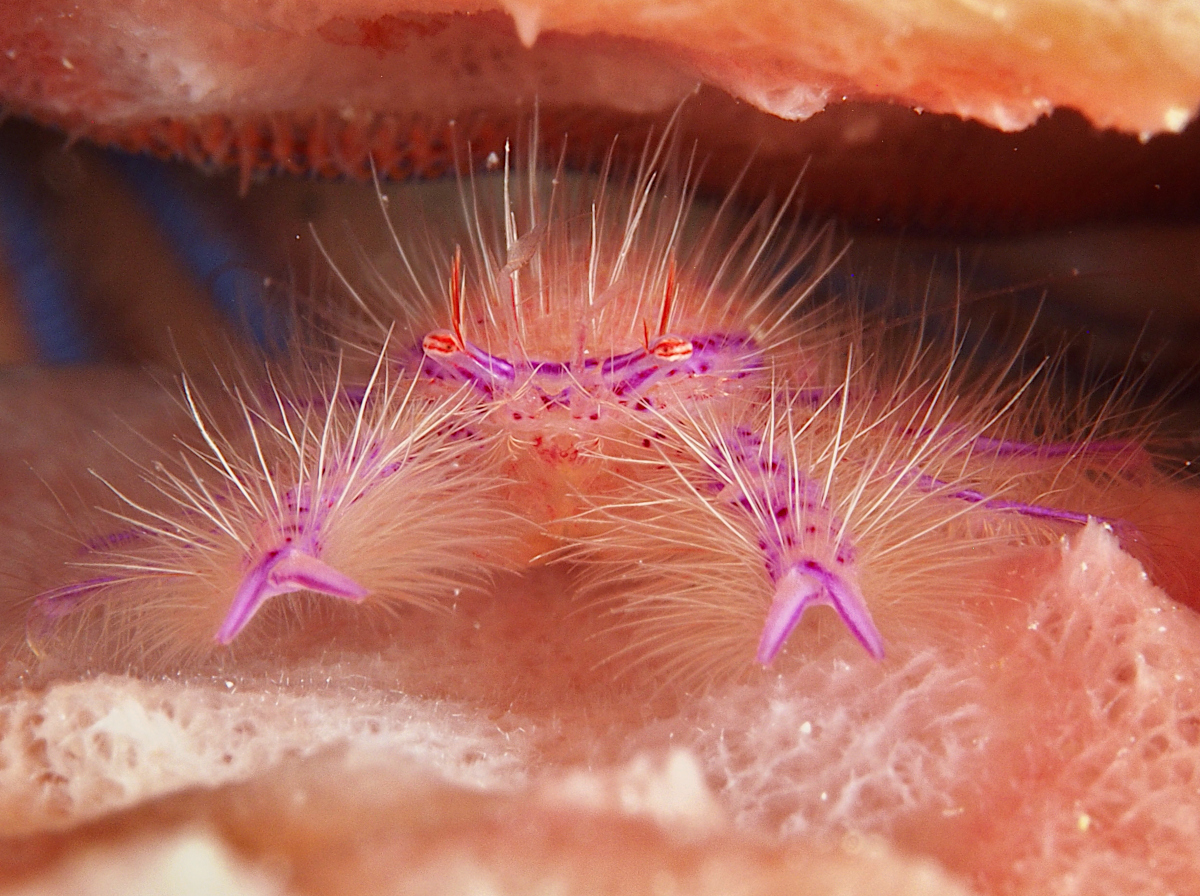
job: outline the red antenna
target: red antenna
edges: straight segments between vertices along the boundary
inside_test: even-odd
[[[465,350],[465,342],[462,331],[463,290],[462,277],[461,246],[457,244],[452,264],[450,283],[451,319],[452,329],[460,350]]]
[[[665,336],[676,296],[676,266],[674,254],[669,259],[667,278],[657,336]]]

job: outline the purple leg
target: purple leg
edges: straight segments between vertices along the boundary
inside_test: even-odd
[[[883,639],[875,625],[857,581],[854,561],[855,550],[841,521],[823,499],[820,487],[802,472],[794,469],[786,456],[769,448],[753,429],[739,426],[723,444],[714,448],[717,493],[747,514],[756,526],[766,568],[775,590],[758,646],[757,660],[765,666],[772,661],[809,606],[830,605],[870,656],[878,660],[884,657]]]
[[[972,440],[972,446],[999,457],[1032,457],[1059,458],[1076,454],[1092,456],[1099,455],[1117,455],[1137,449],[1137,443],[1121,440],[1110,440],[1081,443],[1061,443],[1039,444],[979,436]]]
[[[1001,498],[990,498],[984,493],[974,489],[956,489],[946,493],[948,497],[979,504],[990,509],[1017,514],[1038,519],[1084,525],[1092,518],[1118,529],[1128,528],[1124,521],[1093,516],[1089,514]],[[923,474],[917,477],[917,487],[930,492],[951,487],[949,483],[931,476]]]
[[[119,579],[115,576],[104,576],[66,585],[40,594],[34,600],[34,609],[48,619],[59,619],[75,611],[92,594]]]

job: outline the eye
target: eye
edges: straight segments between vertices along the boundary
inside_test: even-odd
[[[688,359],[693,353],[693,343],[689,340],[672,336],[663,336],[654,341],[650,348],[651,353],[657,357],[669,362],[675,363]]]
[[[454,335],[446,331],[438,331],[427,334],[422,341],[422,349],[427,355],[448,356],[460,353],[462,349]]]

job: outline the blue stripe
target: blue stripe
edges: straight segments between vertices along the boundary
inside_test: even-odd
[[[237,328],[246,333],[262,348],[280,349],[286,338],[286,328],[279,316],[271,313],[263,297],[263,273],[257,272],[246,256],[229,236],[214,225],[210,214],[183,185],[177,183],[166,164],[149,158],[112,152],[109,158],[143,201],[178,258],[199,282],[205,285],[219,311]]]
[[[26,328],[32,339],[40,361],[53,364],[70,364],[86,362],[94,357],[94,346],[86,334],[69,277],[57,260],[54,244],[45,230],[23,174],[0,161],[0,243],[13,275],[17,299]]]

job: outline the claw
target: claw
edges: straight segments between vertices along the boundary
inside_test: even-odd
[[[367,589],[310,554],[302,551],[293,544],[282,549],[269,552],[243,577],[228,613],[216,635],[216,642],[226,645],[232,642],[266,601],[274,597],[302,590],[306,590],[355,602],[361,601],[368,593]]]
[[[808,607],[823,604],[833,607],[856,638],[874,659],[879,660],[884,656],[883,639],[874,624],[864,599],[857,585],[830,571],[820,564],[810,560],[790,567],[778,581],[758,647],[757,660],[762,665],[770,664]]]

